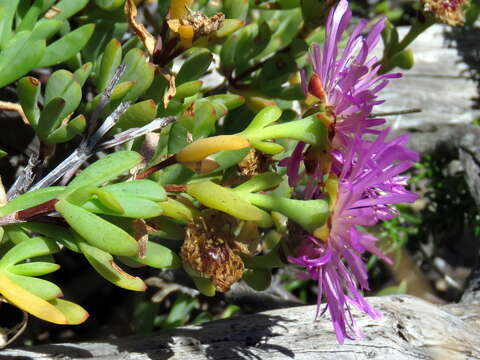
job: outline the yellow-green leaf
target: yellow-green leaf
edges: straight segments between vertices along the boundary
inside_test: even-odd
[[[68,321],[65,315],[53,305],[37,296],[34,295],[10,280],[4,275],[0,273],[0,292],[4,298],[14,305],[30,314],[43,320],[58,324],[67,324]]]

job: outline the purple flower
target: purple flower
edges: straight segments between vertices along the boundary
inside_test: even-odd
[[[362,35],[367,23],[364,19],[353,29],[341,54],[339,54],[339,43],[349,24],[352,14],[347,0],[340,0],[336,8],[331,11],[327,20],[325,41],[322,48],[317,44],[312,45],[310,61],[312,64],[314,73],[308,82],[305,71],[301,71],[302,79],[302,84],[305,94],[310,93],[326,103],[333,112],[338,121],[343,121],[345,116],[366,109],[370,111],[375,106],[385,101],[376,99],[376,94],[386,86],[389,78],[399,78],[401,73],[378,75],[381,65],[375,56],[370,56],[373,50],[379,42],[384,25],[385,19],[382,19],[375,24],[367,36]],[[375,123],[379,121],[369,121]]]
[[[325,41],[322,48],[317,43],[312,46],[310,59],[314,72],[310,79],[306,79],[306,72],[301,70],[302,86],[305,93],[312,95],[325,104],[331,118],[330,126],[330,133],[333,139],[331,146],[335,148],[344,147],[349,138],[358,133],[376,135],[379,131],[376,127],[385,123],[384,119],[369,117],[374,106],[385,102],[377,99],[377,94],[387,85],[390,78],[398,78],[402,74],[378,74],[381,66],[377,58],[370,55],[379,42],[384,25],[385,19],[382,19],[375,24],[367,36],[362,35],[367,23],[364,19],[353,29],[342,52],[339,51],[339,43],[349,24],[352,15],[347,0],[340,0],[336,8],[332,9],[327,20]],[[300,165],[305,156],[302,152],[306,147],[300,142],[291,156],[281,161],[279,166],[286,166],[289,177],[289,185],[294,187],[302,176],[298,173]],[[314,175],[315,167],[311,167],[313,173],[306,169],[308,176]],[[316,177],[322,177],[317,168]]]
[[[361,134],[350,140],[347,146],[348,150],[344,153],[337,151],[330,175],[330,181],[325,187],[333,205],[331,214],[326,224],[311,235],[305,235],[303,243],[297,250],[297,257],[289,257],[290,262],[306,267],[307,275],[318,282],[318,305],[320,310],[323,295],[327,301],[324,310],[329,310],[339,343],[343,343],[345,338],[354,339],[363,336],[350,311],[350,305],[353,305],[376,320],[381,314],[371,307],[363,297],[360,291],[369,289],[366,267],[361,257],[366,250],[387,262],[392,263],[375,245],[377,238],[360,230],[358,226],[372,226],[380,220],[390,219],[396,215],[390,205],[401,202],[413,202],[418,196],[405,189],[406,177],[399,175],[418,160],[418,154],[404,147],[409,137],[404,135],[389,141],[385,141],[388,134],[388,129],[381,132],[374,141],[361,140]]]
[[[343,344],[345,338],[354,339],[363,336],[350,311],[352,305],[375,319],[380,318],[380,313],[371,307],[363,297],[361,291],[369,289],[367,272],[362,256],[365,252],[370,252],[388,263],[392,262],[376,246],[377,238],[363,231],[362,227],[375,225],[379,221],[390,219],[398,215],[392,204],[415,201],[417,196],[405,188],[407,177],[400,175],[418,161],[418,154],[405,147],[409,137],[405,135],[386,141],[390,129],[378,130],[378,126],[384,124],[384,120],[370,117],[373,107],[384,101],[376,99],[378,92],[386,86],[389,78],[399,78],[400,74],[379,75],[380,65],[377,58],[369,55],[379,41],[385,20],[380,20],[364,38],[361,34],[367,24],[363,20],[354,28],[347,41],[343,52],[339,53],[339,43],[352,17],[346,0],[340,0],[336,8],[330,12],[326,26],[326,38],[322,48],[318,45],[313,45],[311,59],[314,72],[310,79],[302,72],[302,84],[304,91],[326,105],[326,113],[316,114],[329,128],[329,142],[323,150],[299,142],[291,156],[283,160],[279,165],[286,166],[290,186],[294,186],[307,174],[307,179],[303,199],[330,198],[330,215],[325,224],[310,234],[304,231],[302,244],[297,248],[297,256],[288,258],[293,263],[305,267],[307,276],[318,282],[318,316],[323,298],[326,302],[322,312],[329,310],[338,341]],[[305,171],[300,169],[303,161]]]

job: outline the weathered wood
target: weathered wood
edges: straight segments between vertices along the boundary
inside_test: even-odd
[[[358,342],[348,341],[342,347],[337,343],[328,314],[314,322],[315,306],[304,306],[277,310],[212,322],[199,326],[189,326],[147,336],[136,336],[110,341],[73,344],[66,343],[41,346],[31,348],[3,350],[0,354],[2,360],[38,359],[47,360],[69,359],[73,360],[99,358],[103,360],[111,359],[140,360],[154,359],[158,360],[241,359],[294,359],[299,360],[346,359],[380,359],[384,360],[429,359],[480,359],[480,341],[478,335],[480,328],[480,305],[458,305],[436,306],[414,297],[404,295],[369,298],[370,303],[383,313],[383,319],[375,321],[357,311],[353,311],[364,332],[365,338]]]
[[[377,107],[375,111],[384,112],[415,108],[423,109],[421,113],[399,115],[388,117],[389,123],[396,129],[404,129],[427,125],[470,123],[480,116],[480,110],[478,109],[479,85],[472,77],[473,66],[470,59],[476,57],[479,62],[480,42],[478,42],[479,31],[460,33],[456,32],[449,27],[441,25],[434,25],[421,34],[410,47],[413,51],[415,62],[413,68],[407,71],[402,71],[403,77],[399,79],[393,79],[390,83],[380,94],[380,98],[385,99],[385,103]],[[458,42],[471,44],[471,46],[463,46],[460,53],[457,48]],[[406,33],[407,28],[399,28],[400,38]],[[480,62],[476,70],[480,72]]]

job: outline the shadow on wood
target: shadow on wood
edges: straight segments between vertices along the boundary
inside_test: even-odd
[[[284,359],[308,360],[337,359],[389,359],[393,360],[416,359],[480,359],[480,342],[478,335],[480,328],[480,305],[456,304],[437,306],[414,297],[404,295],[369,298],[370,303],[383,313],[382,319],[375,321],[355,310],[353,312],[364,332],[364,340],[348,341],[343,346],[337,343],[328,314],[314,322],[316,306],[305,306],[283,309],[211,322],[198,326],[189,326],[144,336],[135,336],[103,342],[68,344],[54,344],[21,349],[6,349],[0,355],[1,360],[43,359],[48,360],[67,358],[72,360],[97,358],[106,359],[144,360],[183,359],[267,359],[271,360]]]

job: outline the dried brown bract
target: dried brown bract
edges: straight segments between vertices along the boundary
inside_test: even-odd
[[[186,237],[181,249],[181,256],[184,262],[204,277],[211,278],[217,290],[221,292],[227,292],[232,284],[240,280],[243,274],[244,266],[242,259],[232,248],[234,237],[233,231],[237,225],[236,220],[232,217],[222,213],[208,210],[203,212],[201,216],[187,226]]]
[[[464,8],[468,7],[470,3],[470,0],[421,0],[424,12],[432,14],[436,19],[443,23],[453,26],[459,26],[463,25],[465,20],[463,12]]]
[[[252,177],[264,172],[268,171],[269,166],[272,162],[271,156],[264,154],[256,149],[252,149],[246,156],[238,165],[241,174],[248,177]]]
[[[196,38],[208,35],[220,29],[222,26],[226,16],[222,13],[217,13],[211,17],[209,17],[202,13],[188,9],[189,14],[185,18],[179,19],[173,19],[168,21],[168,24],[171,30],[178,33],[181,26],[185,26],[192,27],[195,35],[193,36]]]

